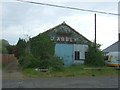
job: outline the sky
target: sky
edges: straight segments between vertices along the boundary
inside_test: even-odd
[[[3,36],[0,36],[1,39],[5,39],[12,45],[18,44],[17,43],[19,38],[27,39],[26,38],[28,37],[25,35],[29,35],[31,37],[38,35],[38,34],[48,30],[49,29],[55,26],[60,24],[64,21],[78,32],[84,36],[88,39],[92,41],[94,41],[94,15],[95,13],[83,11],[72,10],[60,8],[46,6],[34,4],[30,4],[30,3],[16,1],[14,2],[10,2],[6,1],[8,2],[2,2],[2,9],[1,6],[0,6],[2,17],[1,16],[2,21],[2,26],[0,34]],[[97,39],[97,43],[102,44],[101,49],[104,49],[117,41],[118,41],[118,16],[112,15],[108,15],[96,13],[96,19]],[[98,11],[114,13],[118,13],[118,2],[84,2],[74,1],[68,2],[64,0],[60,1],[62,2],[50,1],[52,2],[45,1],[44,3],[54,4],[58,5],[67,6],[85,9],[94,10]],[[39,2],[43,2],[43,0],[39,0]],[[29,1],[31,1],[30,0],[26,0]]]

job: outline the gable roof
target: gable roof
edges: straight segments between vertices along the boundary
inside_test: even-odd
[[[49,32],[57,29],[58,28],[64,26],[62,27],[66,26],[74,32],[83,38],[90,43],[92,42],[89,40],[81,34],[74,29],[70,26],[64,22],[54,27],[49,29],[50,30],[48,30],[43,33],[48,33]]]
[[[120,41],[118,41],[114,43],[108,47],[103,50],[103,52],[120,52],[120,47],[119,49],[120,43]]]

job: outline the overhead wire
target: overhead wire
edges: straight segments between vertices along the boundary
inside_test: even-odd
[[[27,1],[21,0],[17,0],[17,1],[30,3],[35,4],[43,5],[48,6],[56,7],[69,9],[82,11],[95,12],[96,13],[107,14],[120,16],[120,14],[112,13],[99,11],[93,10],[84,9],[72,7],[66,6],[57,5],[44,3],[37,2]]]

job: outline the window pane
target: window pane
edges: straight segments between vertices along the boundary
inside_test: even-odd
[[[80,52],[79,51],[75,51],[75,60],[80,60]]]

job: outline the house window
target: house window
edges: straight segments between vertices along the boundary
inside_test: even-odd
[[[88,52],[85,52],[85,60],[87,57]]]
[[[108,60],[108,57],[110,56],[104,56],[104,60]]]
[[[75,51],[75,60],[80,60],[80,52],[79,51]]]

